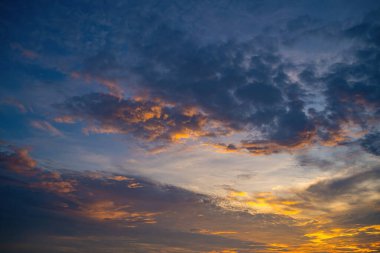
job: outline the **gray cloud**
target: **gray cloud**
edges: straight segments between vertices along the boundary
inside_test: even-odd
[[[354,25],[347,29],[340,26],[335,27],[336,39],[345,39],[352,36],[362,44],[361,48],[354,47],[351,53],[355,60],[354,64],[338,63],[330,67],[326,73],[317,74],[312,64],[304,70],[290,61],[285,59],[277,49],[281,37],[256,36],[245,42],[233,41],[214,43],[204,45],[179,28],[152,14],[153,19],[157,19],[157,23],[145,31],[144,35],[131,40],[131,47],[139,60],[125,67],[138,82],[134,89],[146,91],[149,97],[162,99],[180,108],[191,106],[199,108],[210,122],[215,121],[221,122],[231,130],[244,132],[259,131],[262,136],[244,140],[239,144],[232,144],[255,154],[269,154],[275,152],[281,152],[307,146],[317,142],[328,145],[340,145],[349,140],[350,136],[341,136],[342,127],[348,122],[353,122],[366,130],[368,119],[375,117],[374,112],[362,113],[376,105],[376,87],[372,81],[378,80],[376,66],[377,47],[375,42],[376,26],[374,21],[368,25]],[[321,104],[325,109],[319,112],[308,104],[308,93],[313,92],[313,85],[321,85],[327,104]],[[308,31],[310,37],[317,36],[331,28],[320,26],[317,32]],[[298,72],[301,83],[293,80],[290,76],[291,72]],[[287,28],[291,34],[300,30],[290,23]],[[95,73],[90,65],[86,65],[90,73]],[[307,23],[313,22],[306,16],[303,20]],[[146,25],[143,21],[142,26]]]
[[[40,79],[39,72],[47,72],[47,84],[54,81],[69,82],[65,79],[74,73],[78,74],[83,82],[90,80],[106,87],[109,93],[121,99],[136,94],[145,94],[148,100],[159,99],[167,103],[173,103],[179,112],[188,107],[197,107],[208,123],[218,122],[228,129],[221,132],[242,132],[250,136],[232,144],[254,154],[266,154],[288,151],[318,143],[330,145],[347,144],[345,138],[337,138],[346,124],[353,122],[368,130],[372,120],[376,120],[379,94],[376,84],[379,79],[378,68],[378,16],[376,10],[362,18],[364,12],[375,9],[376,1],[366,1],[365,5],[353,1],[348,4],[348,10],[342,11],[339,3],[328,3],[330,13],[313,2],[306,1],[296,5],[278,2],[246,1],[233,4],[229,1],[189,2],[183,5],[175,2],[128,1],[106,6],[102,1],[91,3],[81,2],[76,9],[66,3],[58,1],[43,11],[36,7],[39,3],[24,3],[19,11],[16,5],[5,5],[3,11],[4,20],[15,20],[15,15],[20,12],[23,18],[15,22],[3,22],[7,28],[2,33],[10,46],[13,42],[26,41],[24,47],[37,52],[39,62],[26,68],[29,76]],[[313,60],[304,65],[286,54],[284,47],[301,55],[306,51],[317,52],[322,58],[327,49],[318,42],[333,40],[349,42],[350,48],[337,52],[340,56],[332,61],[324,59],[326,65],[321,68],[321,63]],[[105,124],[148,140],[153,134],[143,124],[125,126],[125,122],[112,122],[110,117]],[[104,124],[105,116],[83,115],[90,111],[80,111],[80,116]],[[12,61],[14,65],[10,70],[13,77],[19,77],[17,61]],[[156,139],[170,139],[170,131],[163,130]],[[167,122],[160,122],[161,128],[171,129]],[[214,133],[210,130],[207,135],[220,135],[220,130]],[[310,97],[316,98],[316,104],[310,103]],[[43,60],[49,57],[60,63]],[[136,128],[146,129],[146,134]],[[7,57],[12,59],[12,54],[8,52]],[[77,92],[83,95],[85,89]]]
[[[176,141],[183,138],[209,136],[214,135],[217,133],[222,134],[227,131],[222,125],[215,127],[209,127],[206,115],[199,111],[166,103],[158,100],[154,101],[131,99],[120,99],[112,95],[97,93],[74,97],[61,104],[56,106],[63,110],[69,117],[84,120],[88,123],[87,132],[104,133],[132,134],[143,139],[160,142],[161,141],[165,142]]]
[[[373,188],[378,191],[380,190],[376,185],[380,178],[380,169],[374,167],[374,169],[362,172],[357,173],[346,177],[330,180],[321,181],[315,184],[310,186],[306,191],[311,194],[324,199],[335,199],[345,195],[353,195],[357,196],[371,188]]]
[[[361,146],[367,151],[377,156],[379,156],[380,154],[380,133],[372,133],[367,135],[362,139],[361,144]]]

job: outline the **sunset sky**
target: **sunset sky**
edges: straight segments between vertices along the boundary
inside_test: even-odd
[[[304,253],[380,252],[380,1],[356,0],[248,0],[154,0],[2,0],[0,4],[0,200],[0,252],[11,253],[122,253],[273,253],[277,252]]]

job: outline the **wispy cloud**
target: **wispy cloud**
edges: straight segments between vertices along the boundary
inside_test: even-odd
[[[33,120],[30,125],[37,129],[48,132],[49,133],[54,136],[64,136],[64,134],[59,130],[48,122],[47,121],[39,120]]]

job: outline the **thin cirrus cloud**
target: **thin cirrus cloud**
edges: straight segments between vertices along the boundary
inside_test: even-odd
[[[39,120],[34,120],[31,122],[31,126],[37,129],[48,132],[49,133],[54,136],[63,136],[63,133],[55,127],[48,122],[47,121]]]

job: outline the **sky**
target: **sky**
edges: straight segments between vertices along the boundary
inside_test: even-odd
[[[0,251],[12,253],[130,252],[135,253],[272,253],[277,252],[304,253],[380,252],[380,2],[365,0],[266,0],[235,1],[227,0],[182,1],[124,0],[107,1],[95,0],[60,1],[56,0],[2,0],[0,4],[0,169]]]

